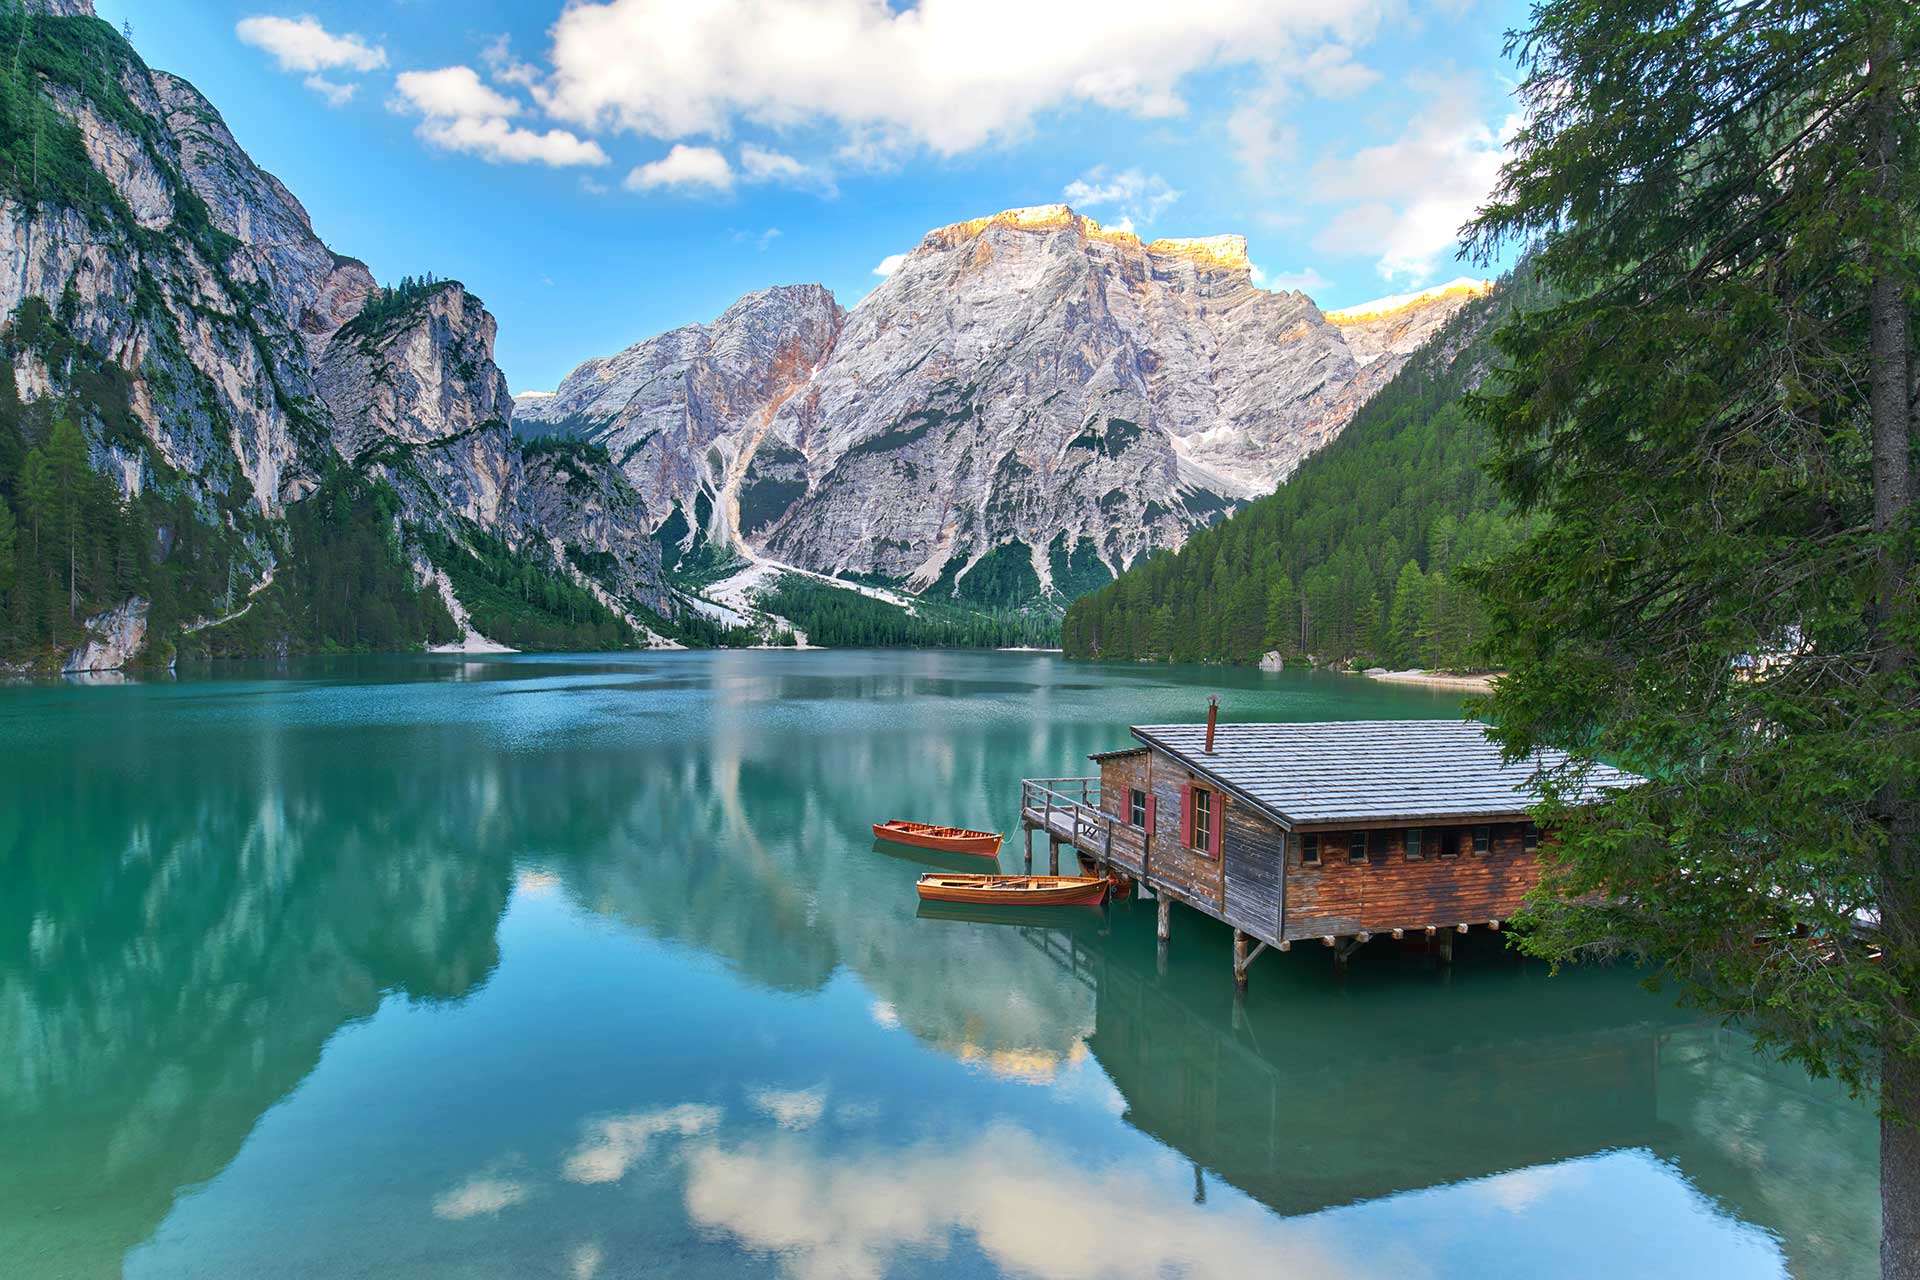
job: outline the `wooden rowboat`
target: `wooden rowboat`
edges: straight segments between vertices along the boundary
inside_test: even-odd
[[[954,827],[897,820],[873,824],[873,833],[877,838],[927,849],[992,857],[997,857],[1003,838],[1000,834]]]
[[[919,897],[930,901],[973,904],[1049,906],[1074,905],[1096,905],[1104,901],[1109,887],[1107,880],[1095,877],[1039,876],[1030,875],[1008,876],[946,873],[929,873],[920,877],[917,886]]]

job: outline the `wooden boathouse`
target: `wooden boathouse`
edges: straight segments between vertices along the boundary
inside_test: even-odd
[[[1094,755],[1099,777],[1025,780],[1021,812],[1029,870],[1036,830],[1047,835],[1053,869],[1061,845],[1146,887],[1159,899],[1159,937],[1170,936],[1170,903],[1181,902],[1234,928],[1234,978],[1244,986],[1248,967],[1262,951],[1311,941],[1334,948],[1340,960],[1377,935],[1428,939],[1450,961],[1452,937],[1476,927],[1498,930],[1538,880],[1541,833],[1529,817],[1537,771],[1565,764],[1565,755],[1548,752],[1529,762],[1509,763],[1477,723],[1438,720],[1219,725],[1212,709],[1206,724],[1136,726],[1134,746]],[[1594,766],[1587,778],[1588,800],[1641,779],[1605,766]]]

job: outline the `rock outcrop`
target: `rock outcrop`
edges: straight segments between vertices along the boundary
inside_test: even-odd
[[[918,590],[952,590],[985,558],[1038,592],[1071,596],[1154,549],[1172,547],[1240,501],[1272,490],[1303,458],[1329,441],[1415,347],[1472,293],[1468,284],[1330,317],[1302,293],[1256,288],[1241,236],[1141,241],[1056,205],[1006,212],[933,230],[873,293],[844,315],[817,286],[749,294],[712,325],[677,330],[576,369],[554,394],[522,402],[527,424],[605,444],[661,522],[679,508],[689,528],[815,572],[875,576]]]
[[[664,617],[672,617],[679,609],[665,583],[660,544],[650,535],[651,522],[646,506],[622,473],[594,446],[563,442],[547,447],[536,445],[526,451],[522,500],[526,527],[539,532],[569,564],[606,586],[619,601],[636,604]]]
[[[348,463],[379,470],[401,495],[408,521],[436,527],[457,516],[490,531],[519,531],[520,459],[509,425],[513,409],[507,382],[491,356],[497,327],[494,317],[456,281],[435,286],[391,311],[369,310],[340,328],[326,344],[317,366],[317,387],[332,420],[332,445]]]
[[[495,319],[456,282],[399,297],[380,290],[365,264],[330,250],[291,191],[246,156],[217,110],[186,80],[150,69],[85,0],[32,0],[20,58],[56,122],[44,145],[60,152],[58,190],[0,180],[0,350],[21,402],[60,398],[80,405],[93,463],[131,497],[149,489],[185,503],[233,563],[217,566],[227,590],[264,587],[288,545],[283,519],[341,464],[387,480],[400,495],[403,541],[427,531],[457,541],[478,529],[608,596],[672,613],[656,546],[644,535],[657,520],[603,460],[587,490],[529,486],[511,427],[512,397],[493,356]],[[148,641],[144,601],[93,619],[94,640],[70,658],[87,669],[123,665]],[[417,545],[407,548],[427,582],[443,582]],[[211,617],[213,602],[184,600],[174,613]],[[166,555],[173,535],[163,528],[156,556]]]
[[[86,624],[89,636],[87,643],[69,655],[62,667],[63,673],[70,674],[116,671],[130,664],[144,646],[148,629],[149,601],[135,597],[114,609],[88,619]]]
[[[757,509],[738,512],[741,479],[780,408],[813,378],[834,348],[846,315],[823,286],[776,287],[745,295],[710,325],[690,325],[650,339],[609,358],[588,361],[570,374],[553,395],[521,399],[516,409],[523,434],[558,433],[604,445],[650,510],[663,521],[678,508],[685,516],[689,537],[703,531],[722,543],[753,522]]]

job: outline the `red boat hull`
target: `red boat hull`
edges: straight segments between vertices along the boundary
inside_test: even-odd
[[[894,820],[889,822],[873,824],[872,830],[876,838],[931,850],[996,858],[1004,838],[1000,834]]]

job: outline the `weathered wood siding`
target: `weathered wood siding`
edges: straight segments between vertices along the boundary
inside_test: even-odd
[[[1150,793],[1155,797],[1156,808],[1149,874],[1150,880],[1170,883],[1180,894],[1210,905],[1218,912],[1222,905],[1222,861],[1185,847],[1182,837],[1183,788],[1196,778],[1182,765],[1158,751],[1148,754]],[[1225,804],[1224,820],[1231,823],[1235,810],[1224,795],[1216,792],[1216,804]]]
[[[1277,942],[1280,938],[1284,867],[1285,832],[1264,815],[1243,805],[1228,805],[1224,835],[1223,898],[1224,915],[1228,923],[1266,942]]]
[[[1540,877],[1536,855],[1525,851],[1523,824],[1494,824],[1488,853],[1472,852],[1472,826],[1426,827],[1422,861],[1407,861],[1403,828],[1376,831],[1372,861],[1355,865],[1348,858],[1349,831],[1320,830],[1321,866],[1303,865],[1299,832],[1289,844],[1286,883],[1285,938],[1292,940],[1433,925],[1444,927],[1509,918]],[[1457,857],[1441,857],[1435,832],[1456,832],[1461,850]]]
[[[1102,785],[1102,810],[1123,824],[1129,820],[1129,791],[1135,789],[1146,791],[1149,787],[1149,752],[1142,751],[1100,761]]]

